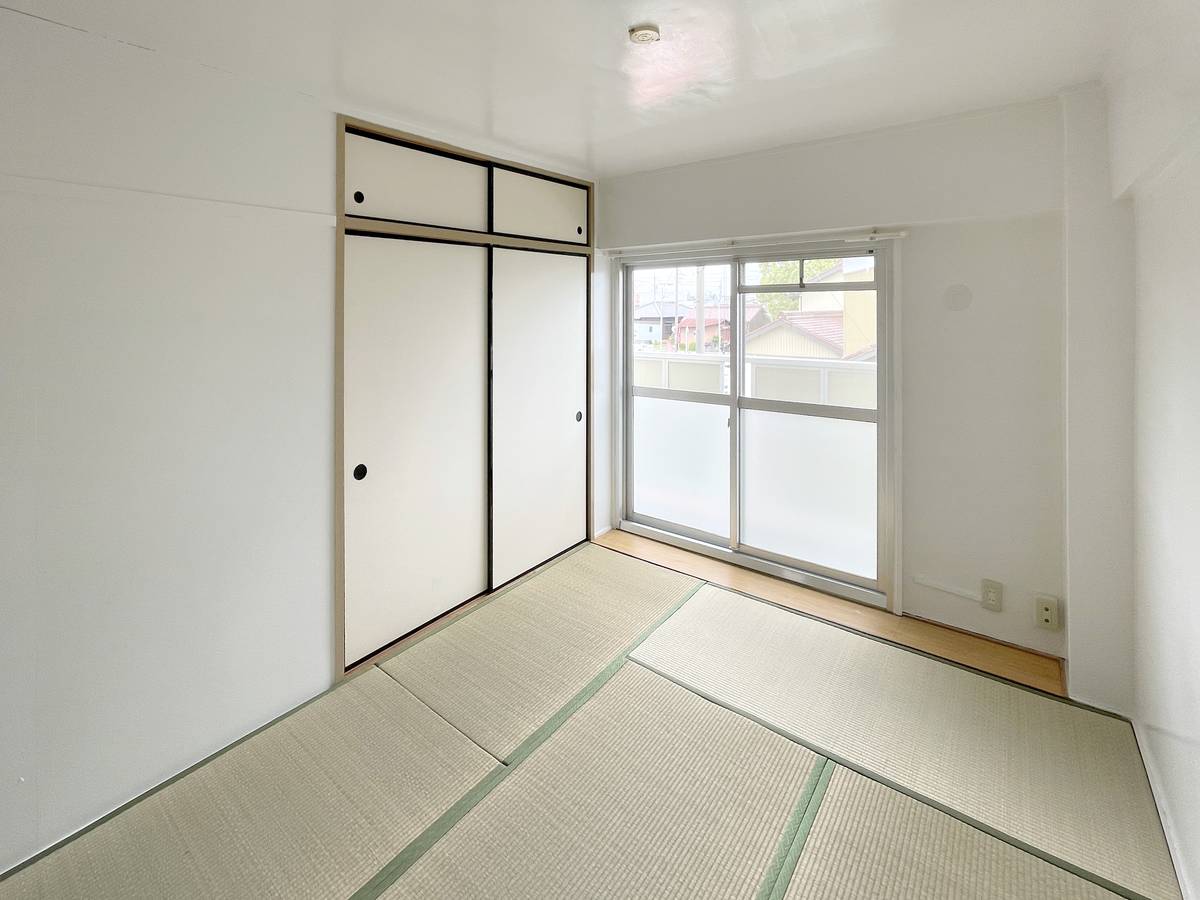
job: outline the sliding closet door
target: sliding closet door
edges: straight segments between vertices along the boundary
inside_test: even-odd
[[[487,588],[487,249],[481,247],[348,235],[345,241],[344,319],[344,446],[345,660],[349,666]]]
[[[493,381],[493,585],[498,586],[585,538],[586,534],[587,344],[587,261],[585,257],[498,248],[493,251],[492,311]]]

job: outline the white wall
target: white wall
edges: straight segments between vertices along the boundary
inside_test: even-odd
[[[0,870],[53,842],[328,686],[332,673],[333,116],[293,94],[268,92],[219,72],[6,12],[0,12],[0,66],[6,101],[0,105],[0,485],[0,620]]]
[[[1135,206],[1137,237],[1136,390],[1136,607],[1135,611],[1136,713],[1143,745],[1167,818],[1178,865],[1194,896],[1200,896],[1200,645],[1200,606],[1196,601],[1196,554],[1200,541],[1200,481],[1196,461],[1200,454],[1200,357],[1196,350],[1200,324],[1200,260],[1195,249],[1200,241],[1200,143],[1174,163],[1153,186],[1139,193]]]
[[[1137,3],[1118,4],[1113,29],[1113,49],[1109,55],[1105,79],[1109,101],[1113,196],[1118,196],[1155,178],[1200,138],[1200,5],[1190,0],[1141,0]]]
[[[1063,635],[1035,627],[1032,592],[1062,593],[1063,272],[1062,267],[1063,136],[1059,103],[1054,99],[896,129],[606,180],[599,187],[604,210],[599,237],[603,246],[615,247],[839,228],[906,225],[911,235],[899,243],[903,269],[900,330],[903,337],[903,458],[904,610],[1056,654],[1064,652]],[[1007,585],[1006,606],[999,614],[910,581],[913,573],[976,592],[982,577],[996,578]],[[947,287],[966,284],[975,298],[968,309],[954,312],[944,301]]]
[[[1148,0],[1124,10],[1119,40],[1107,71],[1113,192],[1133,197],[1136,256],[1135,393],[1134,718],[1186,896],[1200,897],[1200,674],[1200,613],[1194,598],[1195,549],[1200,540],[1200,486],[1195,461],[1200,449],[1200,375],[1195,336],[1200,328],[1200,266],[1195,249],[1200,240],[1200,6],[1183,0]]]
[[[1065,581],[1072,608],[1068,623],[1069,689],[1073,697],[1129,715],[1133,710],[1133,522],[1127,512],[1133,505],[1133,416],[1134,281],[1132,208],[1128,199],[1112,199],[1106,96],[1102,86],[1095,83],[1063,92],[1066,305],[1065,360],[1066,441],[1065,446]]]
[[[598,245],[606,248],[901,223],[911,224],[985,218],[1008,218],[1061,208],[1062,139],[1058,101],[1051,99],[942,120],[603,180],[599,192],[605,213],[599,223]]]
[[[903,242],[902,350],[903,380],[903,543],[905,611],[1057,655],[1064,653],[1063,633],[1036,628],[1033,595],[1038,592],[1062,596],[1063,313],[1061,215],[1050,213],[1014,219],[915,227]],[[976,592],[981,578],[993,578],[1005,584],[1004,609],[993,613],[970,601],[912,582],[913,575]],[[972,296],[968,307],[947,303],[947,288],[965,284]]]
[[[343,111],[534,164],[552,164],[491,141],[391,120],[349,103],[312,96],[119,40],[0,9],[0,428],[0,823],[0,872],[329,686],[333,669],[332,572],[335,106]],[[601,275],[593,297],[597,361],[597,518],[607,523],[608,303]]]
[[[1117,40],[1106,75],[1113,195],[1132,196],[1136,253],[1134,555],[1134,717],[1186,897],[1200,897],[1200,612],[1194,599],[1195,548],[1200,541],[1200,486],[1195,461],[1200,449],[1200,375],[1195,336],[1200,328],[1200,266],[1195,249],[1200,240],[1200,6],[1186,0],[1148,0],[1121,7]]]
[[[1195,352],[1195,335],[1200,332],[1200,264],[1194,251],[1200,235],[1200,150],[1199,146],[1181,157],[1155,186],[1139,195],[1136,207],[1138,265],[1137,354],[1137,621],[1136,642],[1138,711],[1174,828],[1177,849],[1200,847],[1200,656],[1200,609],[1194,601],[1194,558],[1200,535],[1200,483],[1194,462],[1200,450],[1200,421],[1195,404],[1200,395],[1200,361]],[[1193,891],[1200,891],[1200,859],[1180,853]]]

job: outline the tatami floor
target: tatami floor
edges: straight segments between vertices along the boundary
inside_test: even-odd
[[[837,598],[799,585],[623,531],[613,530],[596,537],[596,544],[686,573],[724,587],[750,594],[807,614],[1004,678],[1062,696],[1066,696],[1063,668],[1060,659],[917,618],[896,616],[888,612]]]
[[[979,659],[953,657],[955,666],[790,609],[820,598],[755,597],[722,583],[731,572],[690,573],[687,559],[661,566],[629,555],[639,547],[586,544],[429,629],[320,697],[0,881],[0,897],[558,898],[1063,897],[1180,898],[1180,893],[1130,723],[979,671]]]

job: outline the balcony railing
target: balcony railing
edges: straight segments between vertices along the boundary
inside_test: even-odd
[[[871,361],[802,358],[750,355],[745,360],[744,395],[759,398],[866,408],[874,408],[876,404],[877,362]],[[727,393],[729,389],[729,358],[725,354],[711,353],[634,350],[634,385],[678,390]]]

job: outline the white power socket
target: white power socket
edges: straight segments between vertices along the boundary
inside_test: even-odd
[[[980,594],[982,608],[998,612],[1002,609],[1003,589],[1002,583],[989,579],[983,579],[981,582],[981,590]]]
[[[1035,598],[1037,617],[1037,623],[1039,627],[1050,630],[1056,630],[1060,628],[1060,611],[1061,603],[1059,598],[1051,595],[1039,594]]]

